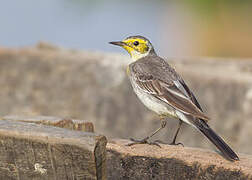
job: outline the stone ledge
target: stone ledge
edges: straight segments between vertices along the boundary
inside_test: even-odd
[[[144,145],[137,145],[129,147],[125,145],[131,141],[118,139],[110,141],[107,145],[107,163],[108,179],[181,179],[236,179],[247,179],[252,178],[252,156],[241,154],[239,153],[240,161],[232,162],[225,159],[219,154],[211,151],[195,148],[183,147],[179,146],[161,145],[162,149],[156,146]]]

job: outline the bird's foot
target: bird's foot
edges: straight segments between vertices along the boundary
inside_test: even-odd
[[[174,141],[170,143],[166,143],[160,140],[157,140],[153,142],[156,143],[162,144],[173,145],[182,145],[183,147],[185,146],[181,143],[175,143]]]
[[[134,142],[132,143],[127,144],[127,146],[130,146],[138,144],[142,144],[155,145],[161,148],[161,146],[156,142],[155,141],[153,142],[148,141],[149,137],[146,137],[146,138],[139,140],[135,140],[137,139],[130,138],[131,142],[132,141]]]
[[[182,145],[184,148],[184,145],[183,144],[179,142],[180,143],[171,142],[173,143],[168,144],[171,145]]]

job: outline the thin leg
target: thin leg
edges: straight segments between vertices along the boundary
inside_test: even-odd
[[[185,146],[181,143],[176,143],[176,139],[179,131],[183,122],[180,120],[179,121],[179,125],[174,137],[172,142],[170,143],[169,144],[169,145],[180,145]],[[167,144],[169,143],[164,143],[164,142],[160,140],[157,140],[153,142],[156,143],[158,143]]]
[[[161,146],[154,142],[148,142],[149,139],[156,134],[162,129],[166,126],[166,121],[164,120],[161,121],[161,126],[150,135],[145,138],[141,140],[136,140],[132,138],[129,139],[134,142],[126,145],[129,146],[131,146],[137,144],[147,144],[156,145],[160,147]]]
[[[166,121],[164,120],[161,121],[161,126],[149,136],[148,135],[148,139],[155,135],[156,134],[162,129],[165,128],[166,124]]]
[[[177,145],[182,144],[180,145],[185,146],[181,143],[175,143],[176,141],[177,136],[183,122],[180,120],[179,123],[179,125],[174,137],[172,143],[169,144],[172,145]]]

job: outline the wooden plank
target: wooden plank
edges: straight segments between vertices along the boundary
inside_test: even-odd
[[[55,180],[76,179],[106,179],[105,169],[106,137],[92,133],[77,131],[73,131],[66,129],[41,125],[37,124],[5,120],[0,122],[0,179],[10,180],[11,179],[26,180],[28,179],[45,180],[51,179]]]
[[[178,146],[161,145],[161,148],[151,145],[144,145],[144,144],[132,146],[124,146],[131,141],[117,139],[112,141],[107,144],[107,168],[108,179],[114,180],[129,179],[133,180],[142,179],[208,179],[226,179],[231,180],[244,179],[252,179],[252,156],[239,154],[240,161],[232,162],[225,159],[219,154],[217,153],[201,149]]]
[[[64,118],[48,116],[32,116],[8,115],[10,116],[5,116],[0,120],[7,120],[24,122],[40,124],[58,127],[74,130],[82,131],[87,132],[94,132],[94,127],[92,122],[88,122],[81,120],[77,120],[68,118]]]

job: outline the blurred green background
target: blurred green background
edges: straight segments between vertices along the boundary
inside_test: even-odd
[[[112,40],[119,40],[131,35],[143,35],[149,38],[153,43],[158,53],[163,56],[170,57],[202,56],[243,57],[252,57],[252,1],[246,0],[237,1],[233,0],[188,0],[176,1],[160,0],[154,1],[140,0],[136,1],[132,0],[125,1],[113,0],[108,1],[102,0],[43,0],[38,1],[30,0],[10,0],[1,2],[0,11],[0,46],[14,47],[35,45],[38,41],[47,41],[61,46],[80,49],[104,51],[113,51],[122,52],[120,48],[114,48],[106,43]]]

